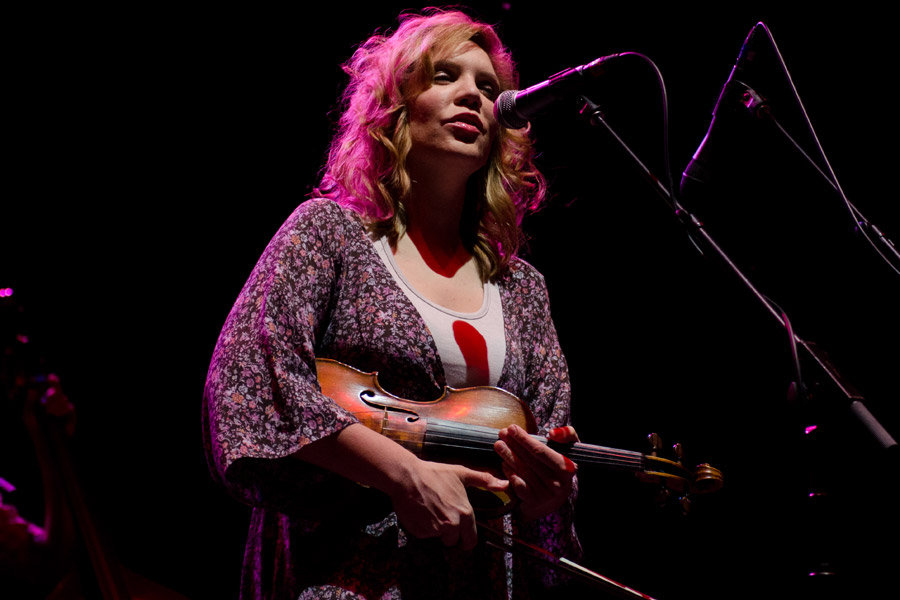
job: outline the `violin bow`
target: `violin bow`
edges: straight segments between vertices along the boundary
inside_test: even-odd
[[[595,586],[620,598],[631,600],[637,599],[648,600],[656,600],[650,596],[624,585],[563,557],[559,557],[540,547],[490,526],[481,521],[477,521],[480,533],[480,538],[487,544],[500,550],[516,554],[521,554],[530,559],[549,565],[554,568],[570,573]]]

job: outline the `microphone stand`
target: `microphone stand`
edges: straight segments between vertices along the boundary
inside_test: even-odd
[[[606,121],[599,107],[584,96],[580,96],[579,103],[583,105],[578,111],[592,126],[604,128],[633,160],[652,186],[667,203],[681,224],[687,228],[690,237],[702,253],[704,245],[735,275],[781,326],[787,328],[788,324],[782,313],[751,281],[713,238],[700,220],[686,209],[679,202],[665,186],[635,154]],[[897,443],[865,406],[863,397],[847,379],[839,372],[826,353],[813,342],[805,340],[792,332],[791,337],[792,343],[805,350],[807,354],[834,385],[847,402],[849,409],[883,449],[896,447]]]
[[[758,111],[760,117],[768,120],[784,135],[795,149],[803,155],[819,174],[841,197],[850,210],[857,224],[863,231],[868,230],[875,234],[877,240],[884,246],[884,250],[896,259],[900,261],[900,254],[895,245],[879,227],[864,216],[860,211],[845,195],[840,185],[831,179],[812,159],[800,146],[772,114],[767,105],[765,110]],[[748,87],[748,94],[758,96],[754,90]]]
[[[851,216],[861,232],[894,271],[900,275],[900,254],[894,244],[880,228],[864,216],[854,204],[847,198],[835,176],[826,174],[793,137],[789,133],[774,116],[766,99],[745,83],[737,80],[733,83],[745,89],[738,102],[748,110],[752,116],[770,122],[787,140],[792,147],[799,152],[820,176],[834,189],[848,209]],[[883,248],[879,249],[871,240],[870,232]],[[887,257],[891,256],[898,262],[892,263]]]
[[[599,106],[584,96],[580,96],[577,102],[581,105],[579,112],[591,126],[604,129],[632,159],[646,179],[667,204],[679,221],[686,229],[691,242],[704,255],[704,248],[718,258],[725,267],[733,273],[779,324],[787,330],[790,339],[792,352],[798,365],[797,348],[802,349],[825,378],[830,381],[844,403],[844,407],[884,451],[897,452],[897,442],[868,409],[862,395],[837,369],[826,352],[813,342],[803,339],[794,332],[786,315],[759,290],[713,238],[698,218],[683,207],[673,193],[650,170],[628,146],[606,121]],[[829,522],[821,516],[821,502],[826,495],[811,468],[809,474],[811,488],[809,494],[820,523]],[[834,574],[826,558],[818,563],[808,575],[815,576],[816,583],[831,580]],[[798,390],[800,396],[805,396],[807,387],[803,383],[797,366],[798,382],[791,388]],[[806,434],[817,433],[814,427],[807,427]],[[816,436],[808,435],[809,442],[815,442]],[[802,401],[809,400],[808,396],[797,398]]]

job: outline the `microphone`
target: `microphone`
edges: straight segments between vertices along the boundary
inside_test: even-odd
[[[620,56],[620,53],[601,57],[587,64],[564,70],[539,83],[522,90],[510,90],[500,93],[494,105],[494,116],[503,127],[510,129],[519,129],[527,126],[530,118],[557,100],[576,93],[580,90],[588,77],[597,77],[605,72],[603,65],[607,61]]]
[[[713,110],[711,122],[706,134],[684,171],[680,188],[683,195],[686,187],[693,183],[702,183],[710,176],[709,160],[716,152],[711,149],[714,130],[722,128],[717,126],[717,114],[722,106],[731,101],[737,80],[736,76],[753,62],[756,52],[755,48],[759,30],[764,28],[761,22],[756,24],[747,36],[731,72],[721,91]]]

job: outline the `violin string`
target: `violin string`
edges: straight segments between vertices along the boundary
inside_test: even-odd
[[[451,448],[489,453],[493,452],[493,444],[498,438],[498,431],[494,428],[430,418],[423,446],[442,448]],[[576,444],[566,452],[573,460],[623,468],[630,470],[642,470],[645,457],[640,453],[599,446],[593,446],[586,444]],[[543,443],[547,443],[547,439],[540,436],[532,436]]]
[[[428,446],[445,447],[453,447],[461,449],[488,452],[493,452],[493,444],[497,439],[497,431],[486,427],[464,424],[436,419],[429,419],[424,445]]]
[[[467,450],[493,452],[493,444],[498,438],[498,430],[487,427],[437,419],[429,419],[424,446],[443,447],[450,447]],[[640,453],[599,446],[593,446],[585,444],[575,444],[564,453],[573,460],[629,469],[642,469],[645,457]],[[547,443],[547,439],[540,436],[532,436],[543,443]]]

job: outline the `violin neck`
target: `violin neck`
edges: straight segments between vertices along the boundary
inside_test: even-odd
[[[420,450],[424,457],[431,460],[445,461],[462,456],[469,462],[487,466],[494,466],[500,459],[493,449],[493,445],[499,438],[497,429],[436,419],[429,419]],[[550,446],[555,450],[569,457],[579,465],[593,465],[607,469],[640,472],[645,468],[645,456],[640,453],[584,443],[564,444],[553,442],[542,436],[532,435],[534,439]]]

